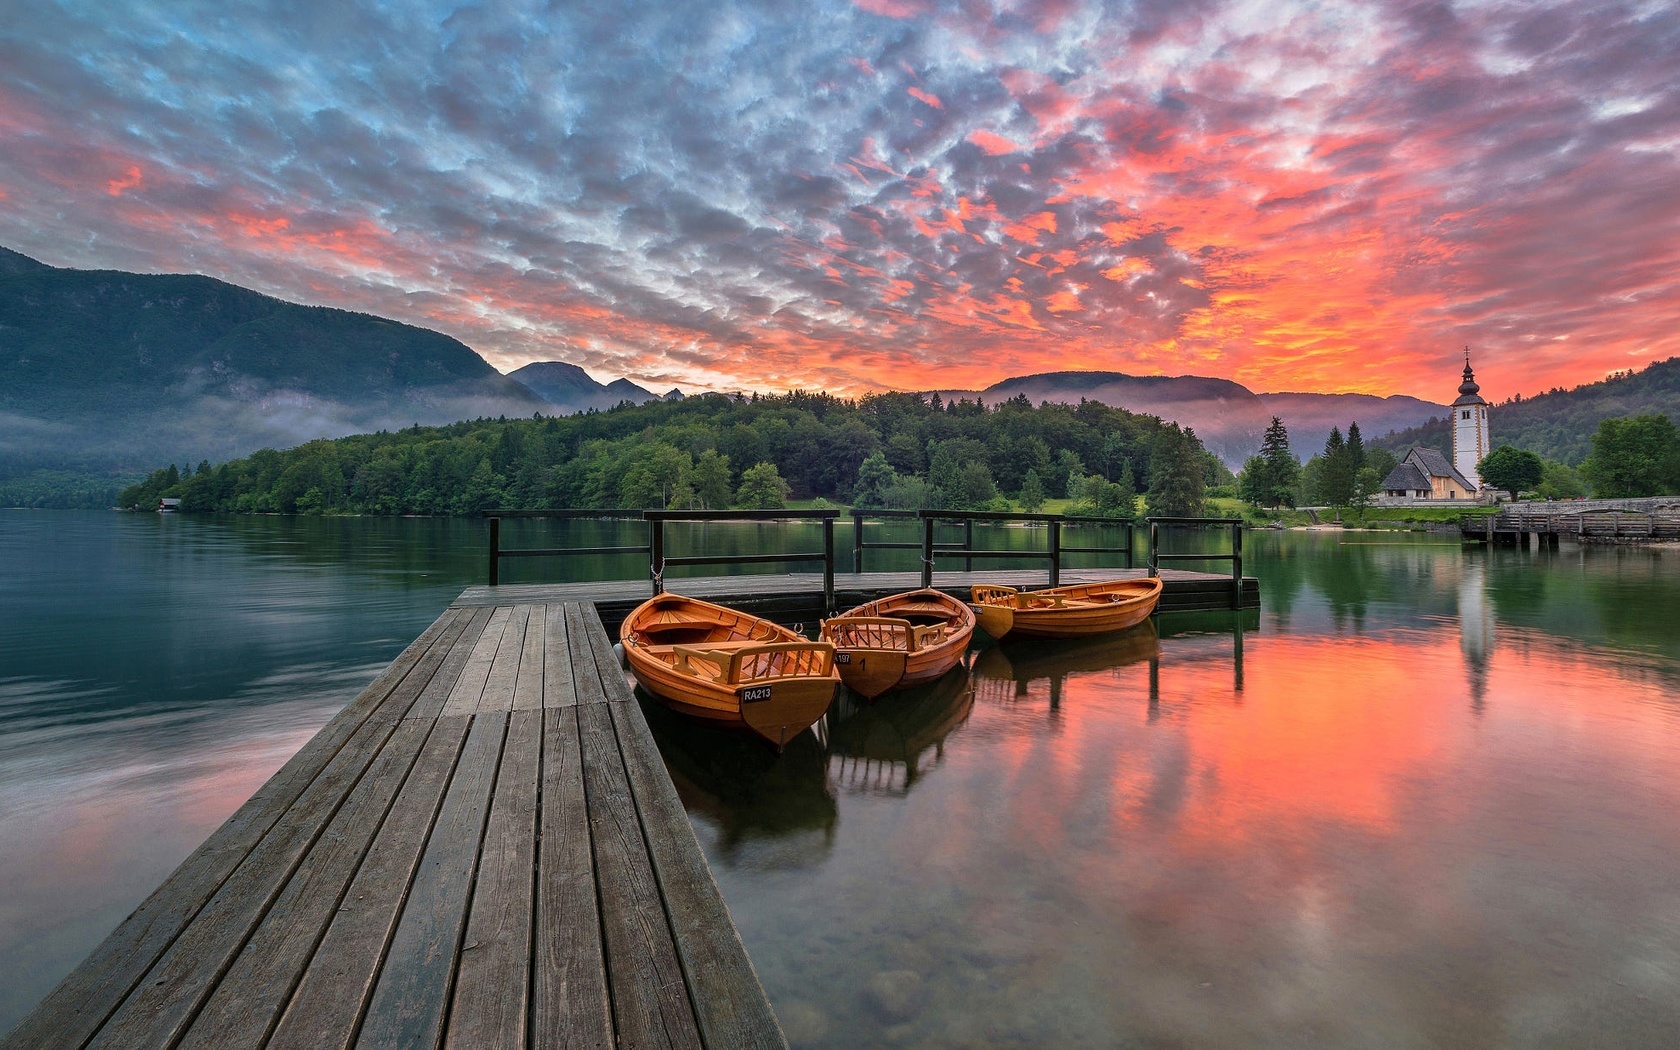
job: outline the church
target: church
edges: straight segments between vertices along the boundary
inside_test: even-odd
[[[1381,483],[1382,494],[1392,500],[1475,500],[1483,488],[1476,466],[1490,451],[1488,404],[1480,395],[1466,348],[1466,359],[1458,397],[1452,406],[1452,459],[1431,448],[1412,447]]]

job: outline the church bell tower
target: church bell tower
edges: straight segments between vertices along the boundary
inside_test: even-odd
[[[1475,466],[1488,454],[1491,445],[1488,422],[1488,404],[1480,395],[1469,360],[1469,348],[1466,346],[1463,379],[1459,389],[1459,396],[1453,404],[1453,464],[1460,474],[1480,488],[1483,484]]]

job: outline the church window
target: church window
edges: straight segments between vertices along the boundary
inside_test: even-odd
[[[1462,411],[1462,418],[1467,420],[1471,418],[1471,411],[1467,409]]]

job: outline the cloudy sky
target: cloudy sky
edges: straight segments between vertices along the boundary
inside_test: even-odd
[[[651,387],[862,390],[982,386],[1009,376],[1068,368],[1224,376],[1261,390],[1349,390],[1450,400],[1467,343],[1493,399],[1582,382],[1680,353],[1680,12],[1673,1],[1339,2],[1324,0],[964,0],[601,3],[492,0],[471,4],[342,0],[0,0],[0,243],[58,266],[203,273],[290,299],[372,312],[452,333],[505,371],[532,360],[571,360],[604,382],[625,374]]]

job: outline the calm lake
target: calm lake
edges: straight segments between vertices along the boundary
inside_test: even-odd
[[[1261,613],[1168,615],[1134,633],[1090,643],[986,646],[937,687],[833,710],[822,739],[803,735],[783,755],[647,710],[728,907],[795,1047],[1674,1047],[1680,1033],[1680,548],[1473,549],[1442,535],[1249,533],[1246,570],[1262,579]],[[482,521],[247,518],[0,511],[0,1033],[8,1029],[463,588],[484,580]],[[524,565],[510,579],[646,570],[633,557],[613,565]],[[764,534],[712,531],[706,544],[755,546]],[[613,542],[614,525],[579,525],[579,543]]]

